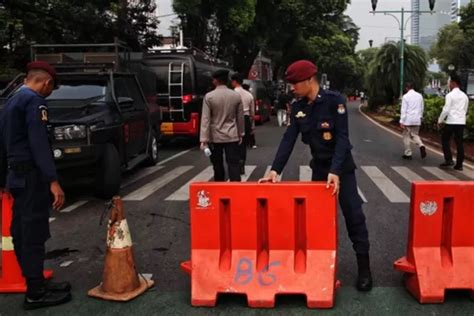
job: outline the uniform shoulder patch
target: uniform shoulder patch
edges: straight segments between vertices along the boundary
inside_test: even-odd
[[[40,120],[44,122],[48,122],[48,109],[46,105],[41,105],[37,108],[39,108],[40,118]]]

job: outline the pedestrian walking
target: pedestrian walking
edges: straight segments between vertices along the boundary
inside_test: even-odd
[[[245,175],[245,167],[247,155],[247,148],[251,141],[251,137],[252,133],[255,128],[254,115],[255,117],[255,104],[253,96],[250,92],[246,90],[242,87],[243,81],[243,77],[238,73],[234,73],[231,77],[231,84],[235,91],[240,95],[242,103],[243,109],[244,118],[245,126],[245,134],[243,138],[242,144],[240,146],[240,173]]]
[[[445,161],[439,166],[442,168],[447,168],[454,165],[450,144],[451,137],[454,135],[457,151],[457,157],[454,169],[461,171],[463,170],[464,153],[463,138],[464,129],[466,124],[466,119],[469,103],[469,98],[464,92],[460,90],[460,78],[454,75],[450,80],[449,85],[451,92],[446,95],[445,104],[438,120],[438,129],[443,125],[442,130],[442,144]]]
[[[248,141],[248,147],[253,149],[257,149],[258,148],[256,143],[255,132],[255,128],[254,128],[253,128],[250,134]],[[242,84],[243,89],[250,92],[250,86],[247,84]],[[255,116],[253,119],[253,126],[255,127]],[[255,104],[254,105],[255,107]]]
[[[213,165],[215,181],[225,181],[224,154],[227,163],[228,171],[228,176],[231,181],[241,181],[239,163],[241,151],[239,146],[242,142],[242,138],[244,135],[244,123],[243,108],[240,95],[227,87],[229,72],[226,70],[217,70],[213,75],[213,82],[215,89],[205,95],[203,103],[200,134],[201,148],[203,150],[210,147],[211,153],[210,159]]]
[[[310,164],[313,172],[311,181],[326,181],[328,187],[333,186],[332,194],[337,195],[345,218],[347,230],[357,256],[358,270],[357,289],[361,291],[369,291],[372,287],[372,279],[370,267],[368,233],[362,208],[363,202],[358,193],[355,172],[356,167],[351,152],[352,147],[349,140],[348,115],[344,98],[338,93],[322,89],[316,77],[317,68],[311,61],[301,60],[290,65],[286,72],[286,80],[293,85],[293,93],[302,98],[293,104],[290,119],[290,124],[281,141],[270,172],[258,182],[276,182],[279,174],[281,174],[291,154],[298,136],[301,132],[303,143],[309,145],[313,157]]]
[[[289,104],[290,100],[288,95],[283,91],[281,91],[278,99],[277,108],[277,116],[278,124],[281,128],[284,124],[286,127],[287,123],[287,117],[289,106]]]
[[[406,94],[402,97],[402,102],[400,120],[400,126],[403,130],[404,153],[402,157],[404,159],[411,160],[412,158],[411,140],[413,140],[419,148],[422,160],[426,157],[426,149],[419,135],[419,131],[424,109],[424,103],[423,96],[419,93],[415,91],[413,83],[409,82],[406,85]]]
[[[67,282],[58,282],[46,281],[43,276],[45,253],[45,243],[50,237],[49,223],[50,209],[60,210],[64,202],[64,193],[59,183],[47,132],[48,116],[48,108],[45,98],[51,94],[57,81],[55,69],[47,63],[39,61],[28,64],[24,87],[8,100],[0,116],[0,135],[2,150],[5,154],[7,170],[2,170],[6,177],[6,187],[14,197],[13,208],[13,217],[11,228],[15,254],[27,283],[27,289],[24,302],[24,309],[32,309],[56,305],[64,303],[71,299],[70,289],[71,285]]]

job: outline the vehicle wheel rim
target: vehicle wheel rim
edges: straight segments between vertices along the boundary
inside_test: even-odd
[[[155,137],[153,137],[152,146],[152,158],[156,160],[158,155],[158,149],[157,142]]]

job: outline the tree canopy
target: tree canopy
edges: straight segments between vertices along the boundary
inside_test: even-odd
[[[461,19],[460,23],[453,23],[446,26],[439,31],[437,40],[433,45],[430,51],[430,56],[437,59],[443,71],[450,72],[449,65],[453,65],[456,71],[464,69],[474,68],[474,2],[472,2],[462,9],[460,15]]]
[[[173,0],[174,10],[182,17],[185,36],[192,40],[193,45],[219,58],[231,61],[237,71],[246,73],[260,50],[272,58],[275,65],[275,73],[281,73],[288,64],[297,59],[305,58],[313,60],[323,72],[327,73],[332,87],[338,89],[351,88],[360,81],[360,63],[355,53],[355,49],[359,36],[357,27],[348,16],[343,14],[350,0],[330,0],[324,1],[302,0]]]
[[[124,41],[132,48],[136,50],[158,44],[159,39],[155,32],[158,26],[158,20],[153,14],[156,9],[155,1],[151,0],[134,1],[114,0],[71,0],[67,1],[55,0],[11,0],[5,2],[5,7],[0,10],[0,68],[7,72],[15,69],[23,69],[24,65],[29,59],[29,47],[32,42],[43,43],[91,43],[112,42],[115,36]]]
[[[366,84],[369,92],[371,106],[376,106],[382,104],[392,104],[400,97],[400,43],[387,43],[380,48],[377,52],[374,59],[370,62],[369,67],[367,80]],[[425,85],[425,81],[427,69],[428,58],[423,49],[418,46],[409,45],[405,45],[404,54],[405,63],[404,64],[404,82],[413,82],[416,89],[421,90]]]

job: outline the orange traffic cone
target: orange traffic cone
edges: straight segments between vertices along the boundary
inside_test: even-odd
[[[105,300],[122,301],[128,301],[143,293],[154,285],[154,281],[146,279],[142,276],[139,277],[136,270],[134,257],[132,249],[132,242],[130,233],[127,222],[124,215],[123,203],[120,197],[116,196],[112,200],[111,212],[108,226],[107,245],[107,249],[104,268],[103,281],[100,285],[90,290],[87,295]]]
[[[13,197],[8,192],[0,193],[0,213],[1,221],[0,219],[1,227],[1,242],[0,281],[0,293],[25,293],[27,288],[26,281],[22,275],[22,272],[17,260],[14,250],[13,240],[10,233],[10,229],[12,220]],[[44,273],[45,278],[49,279],[53,276],[53,272],[50,270],[45,270]]]

